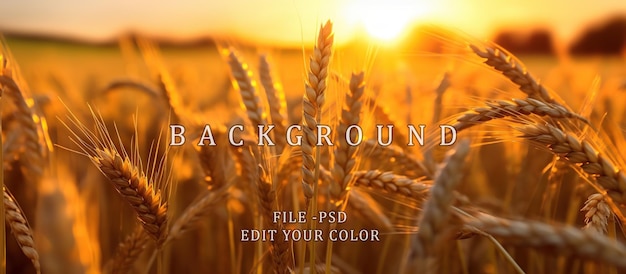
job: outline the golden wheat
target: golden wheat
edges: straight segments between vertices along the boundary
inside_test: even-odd
[[[585,222],[586,224],[583,228],[583,230],[588,230],[595,231],[601,233],[607,233],[608,220],[612,215],[609,205],[605,202],[602,194],[596,193],[589,196],[585,204],[581,210],[585,212]]]
[[[551,103],[547,103],[531,98],[525,99],[513,99],[510,101],[500,100],[493,102],[487,102],[487,106],[475,108],[459,117],[453,126],[459,131],[466,129],[472,126],[496,119],[507,117],[526,116],[532,114],[540,116],[547,116],[554,119],[575,118],[586,120],[578,114],[571,112],[560,105]]]
[[[56,235],[48,222],[34,221],[32,230],[25,218],[73,206],[85,207],[81,221],[69,224],[73,238],[98,247],[64,255],[86,271],[124,273],[139,270],[160,273],[385,273],[430,272],[453,273],[509,272],[512,266],[518,272],[618,273],[626,268],[626,251],[620,225],[612,222],[613,214],[624,221],[619,205],[626,203],[626,176],[624,162],[618,153],[626,144],[618,127],[605,126],[614,118],[619,124],[624,105],[609,83],[585,97],[572,82],[562,84],[573,93],[567,99],[573,103],[578,96],[587,98],[578,114],[529,73],[515,56],[495,46],[470,43],[470,49],[492,69],[508,78],[528,97],[503,100],[492,95],[502,91],[483,70],[465,71],[463,66],[447,68],[435,89],[420,78],[442,73],[430,68],[424,74],[416,73],[430,64],[401,59],[381,49],[381,66],[350,67],[356,51],[342,50],[335,61],[333,25],[330,21],[322,24],[303,79],[290,79],[294,69],[286,62],[271,64],[288,70],[286,75],[271,67],[267,56],[259,55],[258,77],[264,90],[258,90],[250,68],[236,49],[208,48],[188,49],[195,62],[198,51],[216,58],[227,52],[222,64],[200,68],[176,66],[169,72],[164,64],[183,62],[178,51],[163,46],[164,60],[155,42],[139,39],[137,45],[147,69],[146,79],[134,77],[93,78],[83,87],[78,77],[62,78],[62,66],[56,64],[50,84],[66,97],[109,100],[91,95],[123,88],[147,93],[146,100],[165,100],[175,122],[190,128],[196,141],[199,125],[211,124],[217,145],[173,148],[180,160],[160,150],[164,144],[149,142],[161,134],[152,120],[136,110],[138,117],[131,117],[131,101],[106,102],[106,114],[72,113],[65,127],[38,118],[34,106],[40,107],[48,116],[60,114],[52,94],[33,95],[43,103],[27,98],[2,55],[1,89],[13,102],[3,113],[3,164],[8,184],[18,200],[5,190],[5,220],[16,240],[6,242],[11,272],[26,272],[23,264],[51,274],[56,270],[47,263],[58,258],[50,255],[50,245],[64,242],[45,240]],[[373,124],[400,125],[416,121],[436,124],[452,121],[456,130],[472,136],[472,154],[469,140],[459,141],[443,161],[440,153],[450,147],[412,147],[403,132],[394,132],[394,145],[382,146],[366,130],[361,146],[349,146],[345,134],[349,126],[358,125],[370,131]],[[31,173],[41,173],[50,167],[52,177],[57,172],[69,179],[57,186],[76,190],[82,201],[43,209],[31,207],[28,199],[41,200],[45,189],[37,184],[17,190],[13,188]],[[281,231],[348,231],[381,230],[380,241],[311,242],[289,239]],[[508,138],[494,139],[503,135],[498,126],[493,130],[476,130],[471,127],[495,120],[522,133],[520,137],[549,150],[575,168],[557,170],[554,157]],[[229,126],[245,121],[256,129],[233,136],[244,141],[242,147],[222,146]],[[276,146],[260,146],[252,140],[260,125],[275,125],[271,136]],[[296,122],[302,127],[303,146],[287,146],[286,125]],[[319,213],[345,209],[348,215],[347,223],[314,222]],[[334,146],[318,146],[318,124],[333,127]],[[274,240],[245,240],[244,231],[276,231]],[[75,144],[80,150],[47,151],[45,140],[50,132],[62,149]],[[401,74],[379,70],[397,62],[416,79],[401,79]],[[306,213],[306,221],[275,220],[276,213]],[[214,90],[224,101],[203,102],[205,95],[184,90]],[[464,91],[477,100],[478,107],[467,107],[456,97]],[[134,43],[122,40],[123,54],[133,60]],[[73,172],[44,163],[48,153],[62,166],[73,167]],[[348,69],[367,72],[367,89],[378,96],[366,95],[364,72],[354,73],[348,81]],[[87,157],[92,161],[76,161],[61,154],[69,152]],[[300,53],[279,52],[281,58],[301,59]],[[150,148],[147,167],[138,149]],[[92,114],[94,121],[84,125],[79,118]],[[406,99],[407,106],[397,106],[398,93]],[[454,77],[454,96],[445,93]],[[238,102],[246,112],[240,116],[233,106]],[[579,199],[595,190],[580,209]],[[115,124],[115,142],[106,125]],[[110,83],[102,90],[90,82]],[[600,123],[609,138],[592,126]],[[87,169],[93,163],[104,176]],[[47,90],[47,83],[37,83],[37,90]],[[304,94],[284,93],[299,90],[304,82]],[[444,46],[455,46],[443,35]],[[130,220],[134,231],[129,233],[126,221]],[[147,139],[139,139],[138,132],[147,133]],[[529,216],[542,216],[541,221],[531,220]],[[582,72],[573,70],[564,79]],[[124,60],[128,67],[136,65],[130,60]],[[76,108],[76,100],[65,109]],[[606,106],[591,103],[601,100]],[[201,114],[188,109],[203,109]],[[602,120],[604,111],[610,119]]]
[[[276,148],[276,153],[282,153],[286,144],[286,138],[285,140],[287,124],[289,118],[286,113],[286,104],[284,91],[280,87],[275,81],[272,76],[269,62],[267,56],[261,55],[260,62],[259,75],[261,83],[264,88],[268,102],[271,122],[275,127],[272,140],[275,140]]]
[[[39,260],[39,256],[33,238],[33,233],[29,225],[23,212],[12,195],[6,187],[3,187],[4,198],[5,218],[6,223],[11,230],[12,234],[16,240],[25,256],[31,261],[37,273],[41,273],[41,268]]]
[[[616,203],[626,203],[626,173],[611,160],[597,150],[590,142],[578,138],[554,126],[546,125],[530,124],[518,128],[518,130],[524,134],[522,137],[548,147],[554,153],[565,158],[568,162],[581,167],[584,172],[594,177],[599,184]]]
[[[145,232],[144,232],[143,228],[139,226],[119,244],[115,255],[109,263],[111,269],[111,273],[121,274],[130,272],[134,263],[141,254],[145,248],[148,242],[149,238]]]
[[[461,181],[463,177],[463,167],[465,159],[469,153],[470,148],[468,140],[463,140],[457,144],[454,150],[449,152],[446,158],[437,172],[433,186],[430,190],[429,195],[424,205],[418,224],[418,232],[416,236],[417,241],[413,248],[416,250],[415,254],[419,256],[426,256],[433,249],[432,245],[435,241],[437,237],[442,231],[450,215],[450,210],[454,196],[454,190]]]
[[[38,117],[27,103],[17,83],[10,76],[0,75],[0,85],[2,94],[10,98],[17,108],[16,118],[20,126],[18,130],[24,141],[24,149],[19,151],[18,157],[22,160],[29,164],[24,166],[34,175],[41,175],[43,172],[43,166],[45,162],[45,154],[46,148],[42,139],[43,137],[39,132],[38,122],[33,118],[38,119]]]
[[[626,268],[626,263],[623,259],[626,254],[626,247],[621,243],[612,240],[598,233],[583,230],[570,226],[566,226],[552,225],[535,221],[527,220],[511,220],[500,218],[486,214],[479,214],[468,220],[467,225],[488,233],[504,241],[519,245],[540,248],[550,248],[565,253],[585,258],[608,263],[622,269]]]
[[[167,234],[167,203],[161,199],[160,191],[154,189],[154,183],[127,158],[122,156],[114,150],[108,149],[102,150],[96,147],[95,152],[90,158],[93,162],[111,182],[120,195],[134,208],[142,225],[148,234],[160,245],[165,241]]]
[[[303,161],[302,170],[302,182],[304,194],[308,203],[315,196],[316,182],[316,177],[314,173],[318,172],[319,160],[319,147],[316,148],[316,140],[318,135],[317,126],[320,122],[321,116],[321,111],[325,101],[325,95],[328,73],[328,69],[334,37],[332,33],[332,23],[328,20],[320,29],[318,38],[310,62],[308,77],[306,84],[305,93],[303,99],[303,125],[304,141],[301,147]],[[313,153],[314,147],[317,155]]]
[[[353,74],[350,80],[349,91],[345,98],[345,104],[341,114],[341,119],[337,127],[338,141],[335,147],[334,154],[334,168],[331,170],[334,178],[330,185],[330,191],[333,198],[337,200],[337,204],[341,204],[345,198],[350,180],[350,175],[356,164],[356,155],[358,146],[348,145],[348,140],[354,141],[355,137],[360,138],[353,130],[348,137],[347,132],[348,127],[359,124],[360,120],[360,114],[362,107],[361,99],[364,93],[364,72],[357,74]]]
[[[234,79],[241,96],[243,104],[245,107],[248,118],[255,129],[255,132],[258,132],[257,125],[266,125],[266,114],[262,106],[261,101],[256,89],[256,83],[251,80],[251,73],[247,64],[242,62],[235,52],[231,51],[228,56],[228,62]]]
[[[431,188],[429,183],[419,179],[413,179],[400,175],[396,175],[391,172],[384,172],[377,170],[369,170],[367,171],[355,171],[352,176],[353,178],[355,187],[363,186],[385,191],[391,193],[395,193],[418,199],[424,198],[426,193]]]

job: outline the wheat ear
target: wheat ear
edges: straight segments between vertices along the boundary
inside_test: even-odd
[[[394,227],[392,222],[389,218],[385,213],[384,209],[380,206],[378,202],[372,198],[368,193],[362,192],[357,189],[351,189],[348,200],[348,207],[354,210],[366,220],[371,223],[384,230],[389,232],[394,231]]]
[[[114,80],[110,82],[107,86],[102,89],[99,93],[104,95],[115,90],[127,88],[130,89],[134,89],[150,96],[151,97],[156,98],[159,94],[156,88],[153,87],[148,84],[138,81],[130,79],[117,79],[119,80]]]
[[[347,205],[367,220],[380,227],[385,229],[385,231],[393,231],[393,226],[390,219],[386,215],[376,200],[366,193],[362,192],[357,189],[349,189],[349,196]],[[354,179],[362,181],[355,183],[355,186],[363,186],[372,188],[378,190],[385,190],[389,189],[393,193],[402,192],[401,189],[408,188],[417,191],[418,187],[407,186],[404,182],[390,182],[386,184],[397,186],[388,186],[380,180],[380,176],[373,175],[369,180],[365,178],[370,171],[356,171],[350,175]],[[334,180],[332,173],[321,166],[320,179],[328,184],[332,184]],[[428,187],[424,186],[426,192],[428,191]],[[375,173],[377,172],[383,174],[379,171],[372,171]],[[404,177],[392,175],[395,177]],[[410,180],[408,178],[403,179]]]
[[[146,39],[137,39],[137,44],[145,62],[157,78],[158,91],[171,109],[174,117],[178,121],[182,121],[192,123],[194,128],[200,123],[194,120],[188,121],[184,119],[194,118],[195,116],[191,115],[187,115],[187,111],[183,103],[178,89],[174,80],[171,75],[167,70],[163,62],[157,45],[154,43]]]
[[[318,165],[320,160],[312,153],[316,143],[317,132],[316,128],[321,119],[321,112],[325,99],[325,93],[327,86],[328,69],[334,37],[332,30],[332,23],[328,20],[320,29],[317,41],[310,62],[308,77],[305,87],[305,94],[303,98],[303,131],[304,141],[301,146],[303,162],[302,171],[302,182],[303,190],[307,206],[314,197],[314,189],[317,183],[315,173],[319,172]],[[316,148],[316,154],[319,155],[319,148]]]
[[[40,268],[39,255],[35,247],[35,244],[33,238],[33,233],[22,210],[13,196],[10,192],[9,189],[3,186],[5,217],[5,221],[14,237],[21,249],[23,253],[32,263],[37,273],[41,272]]]
[[[157,243],[157,245],[161,245],[166,238],[167,230],[167,203],[163,201],[159,190],[154,190],[154,182],[149,178],[133,164],[128,157],[123,157],[113,149],[107,148],[103,149],[95,148],[95,154],[89,157],[92,161],[111,182],[120,195],[133,207],[138,216],[140,222],[146,231]]]
[[[389,114],[389,109],[382,105],[381,106],[382,102],[380,100],[376,100],[376,98],[367,98],[367,105],[371,105],[373,116],[377,124],[388,125],[392,125],[396,124],[392,118],[390,112]],[[408,136],[399,130],[398,132],[393,132],[393,137],[394,143],[398,144],[402,144],[404,145],[408,144]],[[373,141],[372,144],[376,144]]]
[[[466,225],[473,229],[477,229],[498,238],[503,241],[523,246],[527,246],[537,248],[547,248],[571,254],[580,257],[608,263],[622,269],[626,269],[626,246],[619,242],[598,233],[587,231],[571,226],[553,225],[535,221],[527,220],[511,220],[500,218],[482,213],[480,213],[475,216],[468,219]]]
[[[342,203],[347,194],[347,190],[350,179],[350,174],[355,167],[356,161],[355,157],[358,147],[349,145],[346,136],[347,128],[352,125],[358,125],[360,121],[360,114],[362,107],[361,99],[364,93],[364,72],[356,74],[352,74],[349,87],[349,92],[345,98],[345,105],[341,114],[341,119],[339,123],[337,132],[340,136],[336,145],[334,153],[334,158],[335,162],[332,171],[334,179],[330,185],[330,190],[331,194],[338,204]],[[355,131],[352,131],[349,137],[354,141],[357,136]]]
[[[384,146],[379,145],[376,140],[370,139],[362,143],[362,148],[363,155],[375,160],[380,161],[381,159],[385,159],[389,165],[392,165],[392,169],[395,173],[405,175],[412,178],[418,178],[426,175],[426,169],[420,161],[411,155],[406,153],[399,147],[394,145]]]
[[[593,177],[595,177],[600,186],[605,190],[611,199],[617,203],[626,203],[626,172],[618,166],[611,160],[603,154],[598,152],[590,142],[582,140],[551,125],[530,124],[516,129],[523,133],[523,138],[528,139],[542,145],[546,146],[555,154],[563,157],[570,163],[581,167],[584,172]]]
[[[281,154],[287,142],[285,138],[288,119],[286,112],[286,107],[285,95],[280,85],[276,83],[272,77],[270,65],[265,55],[260,56],[260,62],[259,75],[261,83],[264,88],[268,102],[271,122],[275,127],[273,133],[276,146],[276,153]]]
[[[233,147],[233,154],[235,161],[239,164],[239,168],[240,174],[243,179],[246,186],[254,186],[258,180],[257,167],[256,169],[257,163],[253,150],[255,149],[252,145],[254,142],[249,139],[244,139],[244,145],[240,147]]]
[[[6,134],[2,139],[2,159],[4,170],[10,170],[12,162],[19,159],[19,154],[21,153],[19,143],[18,145],[20,134],[21,133],[15,130],[10,130]]]
[[[164,68],[161,68],[158,77],[157,75],[159,88],[165,100],[167,101],[173,112],[178,119],[182,119],[187,117],[184,111],[185,109],[179,94],[179,92],[174,81],[169,73],[166,72]]]
[[[232,75],[235,80],[236,86],[239,90],[247,115],[252,125],[255,129],[255,132],[258,133],[258,129],[257,125],[262,125],[266,124],[266,115],[261,104],[261,100],[256,89],[256,83],[251,78],[251,72],[247,64],[242,62],[235,52],[231,51],[228,57],[228,62]]]
[[[450,76],[448,72],[443,74],[443,75],[435,91],[435,96],[433,112],[433,116],[431,120],[433,124],[437,124],[441,119],[442,114],[443,110],[443,96],[445,92],[449,87],[451,85],[450,80]],[[433,170],[435,165],[435,147],[427,147],[424,153],[424,164],[428,166],[430,170]]]
[[[547,89],[536,80],[516,58],[509,53],[499,48],[485,46],[483,51],[477,45],[469,45],[473,52],[480,57],[486,59],[485,63],[503,74],[514,83],[518,85],[520,90],[525,93],[531,98],[550,103],[557,103],[550,95]]]
[[[450,210],[454,197],[454,190],[461,181],[463,174],[463,169],[464,161],[470,150],[469,140],[464,140],[459,142],[454,150],[448,152],[446,158],[437,171],[434,183],[430,191],[430,194],[425,203],[418,223],[418,232],[416,236],[415,255],[424,256],[428,254],[432,249],[432,245],[450,218]]]
[[[422,199],[426,197],[431,185],[419,179],[413,179],[400,175],[393,174],[392,172],[385,172],[378,170],[369,170],[367,171],[355,171],[352,175],[355,187],[363,186],[391,193],[399,194],[417,199]]]
[[[211,188],[218,188],[225,183],[225,176],[222,164],[226,161],[228,149],[218,146],[214,147],[204,146],[200,146],[197,150],[198,155],[201,166],[203,171],[205,175],[205,179],[208,183]]]
[[[596,193],[589,196],[585,204],[581,210],[585,212],[585,221],[586,225],[582,229],[584,230],[595,231],[599,233],[606,234],[607,230],[608,220],[612,214],[611,210],[608,204],[604,201],[604,197],[601,193]]]
[[[272,221],[272,215],[275,210],[278,210],[278,206],[276,200],[276,192],[272,188],[272,184],[269,176],[265,170],[259,164],[258,169],[259,179],[257,182],[257,187],[261,212],[264,222],[265,227],[281,232],[284,228],[283,224]],[[276,233],[277,239],[271,242],[271,247],[270,251],[272,256],[272,260],[273,268],[275,273],[290,273],[294,268],[294,261],[291,255],[291,244],[289,240],[285,238],[283,233]]]
[[[440,121],[443,109],[443,96],[445,92],[450,86],[451,85],[450,80],[450,76],[448,72],[447,72],[443,74],[442,78],[439,83],[439,84],[435,90],[435,95],[433,116],[432,123],[436,123]]]
[[[281,157],[285,159],[279,162],[277,175],[276,175],[278,182],[289,181],[296,172],[302,167],[302,162],[301,151],[298,146],[294,146],[289,148],[288,155]],[[299,175],[302,173],[300,172],[297,174]]]
[[[43,169],[45,153],[42,137],[40,134],[38,126],[34,119],[34,118],[39,119],[25,100],[24,96],[17,83],[11,77],[4,75],[0,75],[0,87],[2,91],[2,94],[8,96],[13,102],[17,108],[16,117],[17,120],[20,125],[20,130],[23,134],[25,141],[24,149],[20,156],[24,157],[24,162],[29,163],[25,165],[34,175],[39,175],[43,173]]]
[[[486,102],[487,106],[475,108],[465,113],[457,119],[457,121],[453,126],[459,131],[466,129],[475,125],[483,123],[492,120],[507,117],[526,116],[532,114],[540,116],[546,116],[557,119],[570,118],[575,118],[586,121],[584,117],[570,111],[558,104],[548,103],[531,98],[524,99],[500,100],[493,102]]]
[[[111,273],[115,274],[119,274],[128,273],[131,269],[133,264],[141,254],[146,246],[148,242],[149,238],[142,227],[139,226],[119,244],[115,255],[111,260],[109,264],[111,268]]]
[[[143,171],[140,163],[135,163],[123,148],[120,153],[114,143],[102,118],[90,109],[96,128],[95,133],[91,131],[73,114],[69,117],[72,127],[62,121],[63,125],[74,135],[70,138],[83,152],[111,183],[114,188],[121,196],[134,210],[140,223],[151,238],[156,241],[158,248],[162,245],[167,235],[167,211],[168,205],[161,195],[160,186],[167,187],[167,180],[163,185],[156,183],[155,178],[159,179],[160,184],[163,178],[161,171],[157,171],[149,176]],[[167,150],[160,164],[159,168],[163,168],[167,154]]]
[[[208,214],[210,209],[218,205],[228,197],[228,187],[225,186],[214,191],[207,191],[203,194],[186,208],[181,216],[174,222],[167,239],[169,241],[180,237],[188,231],[194,228],[204,215]]]
[[[544,102],[560,106],[567,109],[567,107],[562,105],[553,98],[548,90],[542,85],[529,73],[521,62],[511,54],[499,48],[487,46],[484,47],[484,51],[475,45],[469,45],[473,52],[480,57],[486,59],[485,63],[503,74],[512,82],[518,85],[520,91],[524,92],[531,98]],[[589,121],[581,116],[578,115],[574,117],[589,125]]]
[[[201,168],[205,176],[205,180],[211,189],[218,189],[227,183],[226,180],[226,175],[232,167],[231,164],[231,160],[229,148],[220,145],[212,146],[205,145],[203,146],[198,146],[196,150]],[[221,128],[218,130],[213,130],[213,134],[214,138],[219,139],[223,138],[227,133]]]

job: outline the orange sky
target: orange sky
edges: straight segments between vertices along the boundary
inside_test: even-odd
[[[553,30],[558,37],[568,40],[578,33],[581,27],[614,14],[626,14],[626,0],[556,0],[552,1],[530,0],[441,0],[437,1],[417,0],[409,1],[397,0],[386,1],[386,5],[376,4],[384,1],[330,0],[277,0],[255,1],[250,0],[208,1],[183,0],[179,1],[116,0],[104,1],[57,0],[53,1],[31,0],[5,1],[0,5],[0,30],[55,34],[91,40],[109,39],[122,32],[133,30],[148,34],[181,39],[191,39],[198,36],[219,35],[240,36],[253,41],[268,44],[285,44],[300,45],[302,41],[311,41],[318,23],[330,18],[335,22],[335,29],[339,42],[349,38],[358,26],[378,26],[378,32],[384,35],[395,30],[399,25],[428,20],[445,24],[480,38],[487,38],[489,33],[503,25],[520,26],[544,24]]]

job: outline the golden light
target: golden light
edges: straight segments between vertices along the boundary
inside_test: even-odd
[[[345,15],[348,21],[354,24],[362,26],[367,32],[371,36],[376,39],[388,42],[392,41],[400,37],[403,32],[412,24],[421,19],[428,13],[431,8],[429,4],[418,1],[406,2],[408,1],[353,1],[345,7]]]

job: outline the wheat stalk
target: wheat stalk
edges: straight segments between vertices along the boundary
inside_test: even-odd
[[[258,188],[257,186],[260,174],[258,166],[260,161],[256,159],[253,151],[252,142],[248,139],[244,139],[244,145],[240,147],[234,148],[235,150],[233,154],[237,163],[239,164],[239,173],[240,177],[243,181],[243,187],[247,190],[252,190],[249,194],[253,201],[250,203],[253,205],[254,221],[255,227],[263,227],[262,219],[265,217],[259,213],[263,209],[259,207],[261,203],[258,193]],[[263,256],[263,242],[257,241],[255,245],[255,258],[260,261]]]
[[[137,39],[137,44],[146,64],[156,76],[157,80],[158,90],[160,94],[165,100],[172,111],[175,120],[187,123],[191,123],[193,128],[197,128],[200,123],[194,119],[195,115],[188,115],[175,82],[171,75],[167,70],[163,62],[157,45],[146,39]]]
[[[228,58],[228,62],[232,75],[235,80],[236,86],[239,90],[243,104],[245,107],[247,115],[252,125],[255,129],[255,133],[258,133],[258,125],[262,125],[266,124],[266,115],[263,109],[260,98],[256,90],[256,83],[251,80],[251,73],[247,64],[241,61],[234,51],[230,51]]]
[[[19,206],[17,202],[7,187],[3,186],[5,217],[5,221],[14,237],[21,249],[23,253],[32,263],[37,273],[41,272],[39,257],[33,238],[33,232],[29,225],[24,213]]]
[[[19,136],[20,132],[16,130],[10,130],[2,139],[2,158],[4,170],[11,170],[11,163],[19,159],[20,151],[20,147],[18,143],[20,135]]]
[[[608,204],[604,200],[604,195],[596,193],[589,196],[583,207],[581,211],[585,212],[585,222],[586,224],[583,228],[583,230],[596,231],[596,232],[606,234],[607,230],[608,220],[612,214],[611,210]]]
[[[413,179],[400,175],[393,174],[392,172],[385,172],[378,170],[368,170],[366,171],[356,171],[352,173],[355,187],[363,186],[392,193],[399,194],[417,199],[421,199],[425,197],[430,188],[430,185],[419,179]]]
[[[13,102],[17,108],[16,117],[17,120],[20,125],[19,130],[22,133],[25,140],[24,149],[20,151],[19,157],[24,157],[23,160],[28,165],[25,165],[29,171],[36,175],[40,175],[43,173],[45,152],[43,137],[40,133],[37,123],[34,119],[41,119],[33,111],[26,101],[22,92],[16,82],[10,76],[0,75],[0,87],[2,94],[8,96]]]
[[[316,143],[317,132],[316,128],[321,119],[321,110],[325,101],[326,82],[328,75],[328,69],[334,37],[332,30],[332,23],[328,20],[320,29],[316,45],[313,52],[310,62],[308,77],[305,87],[305,93],[303,99],[303,131],[304,141],[301,148],[303,161],[302,170],[303,175],[302,184],[307,206],[311,199],[315,198],[316,181],[319,176],[314,175],[318,172],[319,160],[319,148],[316,148],[316,156],[314,157],[313,150]]]
[[[441,119],[442,114],[443,110],[443,96],[445,92],[450,86],[450,76],[448,72],[443,74],[443,75],[438,85],[435,90],[435,94],[436,96],[434,102],[433,118],[431,120],[432,124],[437,124]],[[424,153],[424,164],[428,166],[429,170],[433,170],[435,165],[434,152],[435,147],[427,147]]]
[[[141,254],[145,248],[148,242],[149,238],[142,227],[139,226],[121,242],[119,244],[116,252],[114,256],[108,264],[111,268],[111,273],[118,274],[128,273],[131,269],[134,263]]]
[[[205,145],[203,146],[198,146],[196,149],[197,154],[200,165],[205,176],[205,180],[209,185],[211,189],[218,189],[227,183],[226,175],[232,167],[231,162],[230,152],[229,148],[220,145],[212,146]],[[220,130],[213,130],[213,134],[214,138],[219,139],[223,138],[227,134],[224,130],[220,128]]]
[[[217,188],[226,183],[225,175],[221,165],[226,161],[227,157],[228,150],[225,148],[217,146],[218,147],[200,146],[198,150],[197,150],[200,163],[203,171],[206,177],[206,180],[212,188]]]
[[[525,93],[531,98],[550,103],[556,103],[546,88],[542,85],[527,71],[523,64],[512,55],[502,49],[485,45],[483,51],[476,45],[470,44],[469,46],[475,54],[482,58],[486,59],[485,63],[503,74],[514,83],[518,85],[520,90]]]
[[[296,171],[302,167],[302,160],[300,147],[295,146],[289,148],[289,153],[283,161],[279,161],[278,170],[276,177],[279,182],[284,181],[289,181]]]
[[[350,181],[350,174],[355,167],[356,161],[355,157],[358,147],[349,145],[346,136],[347,128],[352,125],[358,125],[360,121],[360,114],[362,107],[361,99],[364,93],[364,72],[356,74],[352,74],[349,87],[349,92],[345,98],[345,105],[342,111],[341,119],[337,127],[338,140],[334,152],[334,167],[331,172],[334,178],[330,185],[330,190],[331,194],[338,204],[341,204],[347,194],[346,190]],[[357,134],[353,130],[350,137],[353,141]]]
[[[368,98],[368,105],[372,106],[372,113],[375,121],[377,121],[377,124],[388,125],[394,125],[396,124],[389,113],[389,109],[383,106],[381,101],[378,101],[374,98]],[[408,138],[402,131],[393,132],[393,141],[395,144],[399,144],[408,145]]]
[[[168,236],[168,241],[178,238],[185,234],[188,231],[192,229],[200,222],[202,217],[208,214],[210,209],[218,205],[228,198],[228,186],[214,191],[207,191],[199,196],[199,197],[186,208],[181,216],[177,218],[172,227]]]
[[[102,149],[96,148],[95,155],[89,156],[92,161],[110,181],[118,192],[133,208],[137,214],[140,222],[148,234],[160,245],[163,243],[167,235],[167,203],[163,201],[159,190],[154,190],[154,182],[149,178],[132,163],[129,158],[123,157],[116,151],[109,148]]]
[[[441,119],[441,115],[443,110],[443,96],[445,92],[449,87],[451,85],[450,82],[450,76],[448,72],[444,73],[439,83],[439,84],[435,90],[435,95],[436,95],[434,103],[433,119],[432,120],[433,123],[437,123]]]
[[[69,117],[73,127],[63,123],[73,135],[72,140],[112,184],[115,189],[130,206],[134,209],[139,221],[149,235],[160,247],[166,239],[167,233],[167,211],[168,205],[161,195],[161,191],[154,178],[164,179],[156,175],[163,175],[162,170],[150,176],[143,172],[141,165],[133,162],[124,150],[120,153],[111,138],[103,120],[92,111],[92,115],[96,126],[96,133],[92,132],[73,115]],[[165,161],[161,161],[161,165],[165,165]],[[167,150],[165,154],[164,160],[167,156]],[[77,134],[82,133],[82,137]]]
[[[459,142],[454,150],[448,152],[446,158],[437,171],[434,183],[430,190],[430,194],[425,202],[418,224],[419,229],[416,236],[415,255],[421,256],[425,256],[433,249],[432,245],[440,234],[447,222],[450,216],[450,210],[454,197],[454,190],[461,181],[463,177],[463,169],[464,161],[469,152],[469,140],[464,140]]]
[[[270,251],[272,255],[273,268],[275,273],[290,273],[294,268],[294,262],[291,255],[291,242],[285,238],[282,232],[284,228],[282,223],[272,221],[272,216],[273,212],[279,209],[276,200],[276,192],[272,188],[272,184],[269,176],[265,170],[259,164],[259,179],[257,182],[257,187],[261,212],[264,222],[265,227],[278,231],[276,239],[270,243],[271,247]]]
[[[597,233],[590,231],[585,231],[572,226],[560,225],[553,225],[535,221],[527,220],[509,220],[482,213],[467,219],[466,224],[471,229],[478,229],[494,236],[508,243],[542,249],[546,248],[601,262],[605,262],[622,269],[626,269],[626,246],[619,242]]]
[[[355,188],[350,188],[348,197],[349,196],[347,205],[363,217],[377,226],[389,231],[393,231],[393,225],[380,206],[377,201],[373,199],[370,195]],[[365,178],[369,171],[357,171],[351,174],[352,179],[362,180],[362,183],[357,183],[353,186],[362,186],[372,188],[379,190],[388,191],[385,189],[395,189],[390,192],[393,193],[402,192],[396,185],[404,185],[400,188],[413,188],[410,186],[405,186],[403,180],[403,176],[396,176],[400,182],[390,183],[391,184],[397,184],[394,186],[389,186],[385,187],[385,183],[380,182],[380,177],[385,177],[374,175],[372,180]],[[321,166],[320,179],[324,182],[330,184],[335,180],[330,172]],[[383,173],[374,169],[373,173]],[[427,191],[428,186],[423,186],[426,190]],[[417,191],[418,187],[413,187]]]
[[[378,161],[382,159],[392,166],[392,168],[395,173],[405,175],[414,178],[422,177],[426,175],[427,171],[426,167],[424,167],[422,163],[412,155],[407,153],[399,147],[394,145],[384,146],[378,145],[377,140],[369,139],[362,143],[362,147],[363,155]]]
[[[252,145],[254,143],[248,139],[244,139],[244,145],[240,147],[233,147],[233,155],[235,159],[239,164],[240,172],[241,177],[243,177],[245,185],[251,186],[255,185],[258,178],[257,168],[256,167],[258,164],[255,158]]]
[[[177,119],[182,119],[188,117],[184,111],[184,107],[181,101],[180,95],[175,83],[170,74],[166,72],[164,68],[160,68],[160,71],[157,77],[159,89],[164,98],[168,103]]]
[[[572,164],[580,166],[585,173],[594,177],[601,187],[606,190],[609,197],[616,203],[626,203],[626,173],[610,159],[595,148],[592,143],[578,138],[554,126],[550,125],[529,124],[516,129],[523,133],[524,138],[548,147],[553,153],[562,157]]]
[[[286,138],[285,140],[288,118],[286,111],[286,104],[284,91],[280,87],[273,79],[271,73],[270,65],[265,55],[261,55],[260,62],[259,75],[261,83],[264,88],[268,102],[271,122],[275,127],[273,133],[277,153],[282,153],[286,144]]]
[[[535,99],[544,102],[560,106],[563,108],[568,109],[568,108],[555,100],[550,94],[547,88],[541,84],[529,73],[521,62],[511,54],[499,48],[487,46],[487,44],[482,51],[477,45],[470,44],[469,46],[475,54],[482,58],[486,59],[485,63],[503,74],[512,82],[518,85],[519,90],[527,94],[529,98]],[[575,118],[589,125],[589,121],[580,115],[576,115]]]
[[[274,190],[272,190],[272,184],[270,180],[269,176],[260,164],[258,167],[258,174],[259,174],[257,182],[257,192],[259,199],[260,209],[266,225],[272,225],[274,222],[270,222],[273,211],[277,210],[276,199],[276,194]]]
[[[558,104],[548,103],[531,98],[524,99],[513,99],[510,101],[504,100],[500,100],[492,102],[486,102],[487,106],[475,108],[461,115],[453,126],[459,131],[466,129],[475,125],[483,123],[492,120],[507,117],[511,117],[526,116],[532,114],[540,116],[546,116],[557,119],[570,118],[575,118],[586,121],[586,119],[579,115],[570,111]]]
[[[302,108],[302,125],[304,141],[301,146],[302,156],[302,186],[305,199],[306,209],[312,216],[317,214],[317,206],[318,190],[318,181],[320,174],[321,148],[315,144],[318,136],[317,126],[320,124],[327,86],[328,70],[331,57],[334,38],[332,24],[330,20],[323,24],[320,28],[317,41],[313,50],[313,54],[310,58],[308,75],[305,85],[305,93],[303,97]],[[309,247],[309,264],[313,269],[317,259],[316,254],[315,241],[311,241]],[[316,228],[316,221],[307,222],[310,228],[313,232]],[[299,260],[302,268],[304,263],[304,253]],[[333,247],[329,244],[328,248]]]

